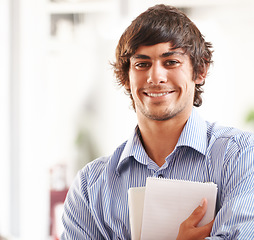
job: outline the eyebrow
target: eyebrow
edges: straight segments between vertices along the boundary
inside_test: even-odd
[[[176,51],[170,51],[166,52],[159,56],[163,58],[174,55],[182,55],[180,56],[186,55],[182,52]]]
[[[142,54],[136,54],[134,55],[130,58],[139,59],[150,59],[150,57],[146,55]]]
[[[162,54],[158,57],[163,58],[164,58],[174,55],[182,55],[180,56],[186,55],[182,52],[176,51],[170,51],[166,52]],[[134,54],[132,57],[132,58],[137,59],[151,59],[150,56],[143,54]]]

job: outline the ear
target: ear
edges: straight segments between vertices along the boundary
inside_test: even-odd
[[[128,91],[130,91],[130,84],[129,80],[125,82],[124,88]]]
[[[195,80],[194,79],[195,84],[202,84],[207,76],[208,71],[209,67],[209,65],[205,65],[203,69],[202,69],[203,71],[199,74]]]

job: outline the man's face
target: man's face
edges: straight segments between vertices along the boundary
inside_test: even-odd
[[[144,117],[153,120],[161,121],[170,119],[177,116],[180,117],[188,117],[192,109],[194,95],[195,83],[200,83],[204,80],[199,77],[193,82],[193,70],[189,56],[181,49],[177,49],[171,50],[171,43],[160,43],[152,46],[140,46],[135,53],[130,59],[129,82],[125,87],[130,89],[134,102],[137,116]]]

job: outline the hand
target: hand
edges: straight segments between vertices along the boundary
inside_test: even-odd
[[[193,240],[204,239],[204,238],[209,236],[211,231],[214,220],[209,223],[206,225],[201,227],[197,227],[198,223],[201,221],[205,214],[207,209],[207,199],[202,199],[201,205],[197,207],[192,213],[189,217],[189,218],[184,221],[180,226],[178,235],[176,240]]]

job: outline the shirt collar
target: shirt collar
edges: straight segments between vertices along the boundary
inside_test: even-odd
[[[207,147],[207,126],[206,122],[202,119],[195,108],[193,108],[192,112],[180,136],[177,144],[176,147],[183,146],[187,146],[192,148],[198,151],[202,154],[205,155]]]
[[[121,155],[117,168],[117,171],[119,171],[119,169],[124,162],[127,161],[132,157],[136,160],[142,164],[148,165],[147,164],[149,157],[146,152],[142,144],[141,139],[141,134],[138,126],[136,126],[136,127],[132,134],[126,143],[126,144]]]
[[[194,108],[193,108],[192,112],[181,134],[177,143],[176,148],[182,146],[187,146],[192,148],[198,151],[205,156],[207,145],[207,127],[206,122],[202,119]],[[149,157],[145,151],[140,139],[140,130],[137,126],[127,142],[124,148],[122,153],[117,167],[117,172],[124,162],[130,159],[130,157],[134,157],[137,161],[143,164],[147,165]]]

